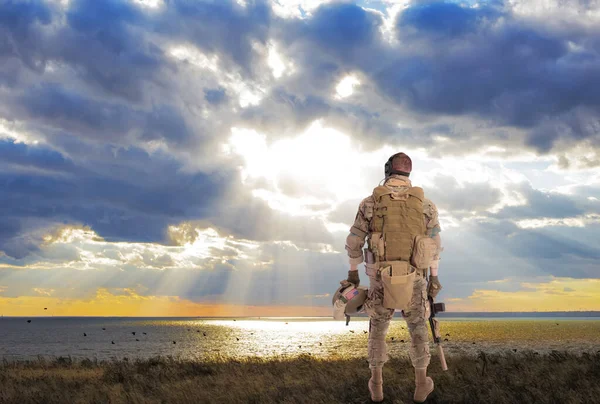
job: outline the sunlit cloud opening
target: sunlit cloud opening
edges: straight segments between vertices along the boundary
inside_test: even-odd
[[[27,131],[21,127],[21,123],[15,122],[10,122],[4,119],[0,118],[0,139],[8,139],[14,141],[14,143],[22,143],[28,145],[38,145],[41,139],[34,134]]]
[[[164,4],[163,0],[131,0],[135,3],[141,6],[146,7],[152,9],[156,9],[160,7]]]
[[[283,139],[267,144],[267,137],[252,129],[240,128],[232,128],[232,135],[224,148],[225,153],[234,153],[242,156],[245,162],[240,168],[244,184],[250,179],[266,179],[269,183],[269,189],[254,189],[254,195],[267,201],[272,208],[292,214],[307,215],[315,212],[314,205],[323,204],[334,205],[342,201],[357,197],[364,189],[355,180],[362,177],[364,167],[381,158],[372,158],[372,153],[362,153],[346,134],[330,128],[325,128],[320,120],[314,122],[306,131],[296,137]],[[290,183],[297,184],[295,195],[286,195],[280,184]]]
[[[234,82],[232,86],[239,96],[239,104],[241,108],[246,108],[250,106],[254,106],[259,105],[263,97],[262,91],[250,89],[248,86],[241,81],[237,82]]]
[[[340,98],[339,99],[348,97],[352,95],[354,91],[354,87],[360,85],[360,81],[356,77],[349,75],[342,79],[336,87],[336,98]]]
[[[244,108],[260,104],[265,92],[264,89],[243,80],[239,75],[223,73],[220,67],[220,61],[217,54],[207,55],[196,48],[192,46],[181,45],[173,47],[169,51],[169,55],[181,62],[190,64],[202,70],[208,70],[214,73],[219,77],[220,85],[238,95],[238,100],[240,107]]]
[[[64,226],[44,236],[40,254],[41,261],[34,267],[41,269],[52,269],[56,264],[51,261],[45,261],[44,257],[55,257],[66,254],[60,265],[77,270],[87,270],[105,268],[118,268],[124,266],[133,266],[137,268],[156,269],[160,270],[168,268],[212,269],[215,263],[230,260],[244,261],[250,263],[244,267],[260,269],[268,268],[272,262],[260,258],[262,253],[262,243],[221,235],[211,227],[197,227],[193,224],[184,223],[168,227],[169,238],[177,245],[163,245],[156,243],[114,242],[106,241],[89,228]],[[222,255],[222,251],[227,251],[226,257]],[[75,256],[69,252],[74,252]]]
[[[309,17],[314,9],[323,4],[330,2],[334,0],[272,0],[272,9],[275,15],[282,18],[304,18]]]
[[[51,296],[55,291],[55,289],[47,288],[33,288],[33,291],[39,295],[42,296]]]
[[[600,223],[600,214],[590,214],[588,215],[570,218],[546,218],[522,220],[515,222],[517,226],[523,229],[531,229],[549,227],[576,227],[583,228],[588,225]]]
[[[284,74],[289,75],[294,72],[294,64],[289,61],[284,59],[283,55],[279,52],[276,44],[270,43],[268,47],[268,51],[267,64],[271,68],[273,76],[277,79],[283,76]]]
[[[216,72],[218,69],[219,58],[217,54],[210,55],[209,57],[194,47],[181,45],[171,48],[168,53],[176,59],[183,62],[190,63],[199,68],[206,69]]]

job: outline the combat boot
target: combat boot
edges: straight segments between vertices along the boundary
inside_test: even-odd
[[[434,389],[434,383],[432,379],[426,376],[427,367],[423,368],[415,368],[415,383],[416,387],[414,395],[414,401],[418,403],[424,403],[428,396]]]
[[[372,367],[371,370],[372,375],[368,383],[369,390],[371,395],[371,400],[374,402],[382,402],[384,398],[383,392],[382,367]]]

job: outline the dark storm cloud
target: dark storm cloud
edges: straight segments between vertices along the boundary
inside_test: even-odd
[[[467,183],[461,186],[453,177],[440,175],[433,179],[434,185],[425,189],[425,193],[426,197],[433,201],[439,209],[441,209],[454,213],[475,211],[481,213],[500,202],[502,198],[502,194],[499,189],[493,187],[486,183]]]
[[[397,26],[408,35],[412,34],[408,28],[414,28],[414,34],[418,36],[422,33],[427,33],[434,36],[441,40],[460,37],[473,32],[477,29],[477,25],[483,20],[490,18],[496,20],[501,14],[496,8],[485,5],[476,9],[465,7],[455,3],[433,2],[428,2],[425,4],[415,4],[400,13],[397,22]],[[489,3],[499,5],[498,1],[493,1]]]
[[[346,3],[335,3],[320,6],[302,28],[303,33],[327,52],[333,52],[342,60],[351,60],[357,56],[361,49],[367,47],[377,40],[378,29],[382,22],[380,15],[369,12],[354,4]]]
[[[225,89],[223,88],[218,88],[216,89],[204,89],[204,96],[207,102],[211,104],[218,105],[222,103],[227,99],[227,95]]]
[[[509,252],[513,256],[518,257],[545,273],[557,276],[581,278],[598,276],[591,271],[600,256],[600,250],[598,246],[583,242],[568,236],[569,231],[561,228],[521,229],[506,220],[498,222],[486,222],[480,223],[473,229],[475,234],[481,235],[489,244],[494,246],[498,252]],[[596,225],[586,228],[573,230],[581,235],[591,236],[598,230]]]
[[[0,167],[3,171],[8,169],[10,165],[23,168],[34,168],[47,173],[56,172],[61,172],[74,173],[74,166],[72,162],[64,157],[62,154],[56,151],[43,148],[32,148],[23,143],[17,143],[7,140],[0,140]]]
[[[251,76],[254,63],[260,63],[252,46],[253,40],[265,44],[268,38],[269,27],[272,17],[271,9],[267,1],[259,0],[248,1],[245,6],[241,6],[234,0],[207,1],[184,0],[165,0],[166,10],[153,21],[158,32],[167,36],[172,40],[189,41],[205,51],[217,54],[240,68],[244,74]]]
[[[209,215],[208,208],[223,191],[223,185],[218,176],[210,176],[202,173],[184,174],[179,172],[180,165],[167,160],[161,161],[139,150],[121,151],[119,158],[112,157],[111,150],[105,150],[104,160],[95,162],[94,167],[88,167],[84,158],[80,164],[64,157],[57,152],[3,141],[0,145],[0,153],[12,156],[0,164],[0,203],[3,207],[4,226],[0,242],[0,249],[14,256],[22,257],[23,253],[17,253],[13,244],[22,238],[20,222],[33,218],[45,223],[65,223],[89,225],[101,236],[113,241],[165,242],[167,225],[189,218],[199,218]],[[88,155],[100,152],[89,147],[81,149]],[[29,170],[12,171],[13,167],[29,168]]]
[[[48,25],[51,21],[51,10],[48,5],[42,2],[23,2],[8,0],[4,0],[0,8],[0,57],[4,59],[10,57],[20,57],[24,64],[30,68],[37,70],[43,69],[44,56],[42,42],[43,38],[38,25]]]
[[[422,49],[409,56],[408,65],[403,67],[402,58],[374,76],[383,92],[421,112],[456,115],[473,114],[500,124],[532,129],[527,143],[541,150],[549,150],[557,136],[535,130],[541,125],[563,125],[573,130],[562,135],[573,138],[597,136],[597,131],[583,131],[568,117],[581,108],[590,108],[597,112],[600,99],[597,93],[590,90],[600,84],[599,59],[590,42],[593,33],[573,32],[558,32],[528,23],[513,14],[499,2],[470,9],[457,4],[437,2],[429,4],[412,6],[400,13],[397,22],[398,38]],[[570,50],[569,41],[581,46],[581,50]],[[593,121],[593,114],[582,117],[585,122]]]
[[[488,131],[483,143],[517,142],[544,152],[549,151],[558,140],[578,141],[588,138],[600,144],[597,118],[600,97],[595,90],[600,83],[597,31],[574,22],[562,28],[526,19],[513,11],[508,3],[498,1],[481,3],[477,8],[450,2],[433,1],[412,4],[398,14],[395,25],[397,44],[385,44],[380,33],[381,16],[352,4],[336,3],[322,5],[314,11],[312,18],[290,24],[291,28],[280,35],[286,45],[286,50],[302,69],[301,82],[314,94],[331,94],[334,85],[345,73],[358,72],[364,76],[363,84],[375,83],[376,89],[387,100],[412,112],[415,116],[434,117],[439,120],[461,117],[467,122],[472,120],[497,131]],[[515,128],[525,131],[525,138],[498,137],[502,128]],[[383,140],[388,133],[365,136],[358,126],[355,132],[364,136],[365,141]],[[398,129],[391,138],[402,141],[407,137]],[[393,122],[393,114],[385,114],[384,118]],[[344,109],[345,115],[351,116],[351,109]]]
[[[511,219],[515,221],[524,219],[547,218],[566,218],[579,216],[585,213],[585,209],[580,205],[582,201],[579,197],[545,192],[534,189],[529,184],[521,184],[514,189],[526,199],[525,205],[515,206],[508,206],[502,209],[496,216],[505,219]]]

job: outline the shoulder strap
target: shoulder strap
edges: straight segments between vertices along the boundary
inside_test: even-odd
[[[373,196],[376,202],[378,202],[381,197],[388,194],[392,194],[392,190],[385,186],[377,186],[373,191]]]
[[[419,199],[422,203],[424,199],[424,192],[422,188],[418,187],[411,187],[408,192],[409,194],[410,195]]]

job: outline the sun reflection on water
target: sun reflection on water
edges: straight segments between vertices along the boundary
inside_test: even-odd
[[[322,358],[335,357],[366,357],[369,325],[367,318],[353,319],[347,327],[344,322],[331,321],[327,318],[197,319],[99,319],[83,320],[76,319],[38,320],[32,326],[20,320],[4,319],[1,329],[0,357],[14,358],[35,357],[39,355],[85,357],[104,359],[127,357],[173,356],[200,359],[215,356],[240,358],[309,355]],[[596,352],[600,347],[600,320],[449,320],[443,319],[440,325],[446,354],[477,354],[481,351],[490,352],[531,349],[542,353],[555,349],[582,352]],[[403,319],[393,318],[386,339],[389,354],[394,357],[407,357],[411,339]]]

